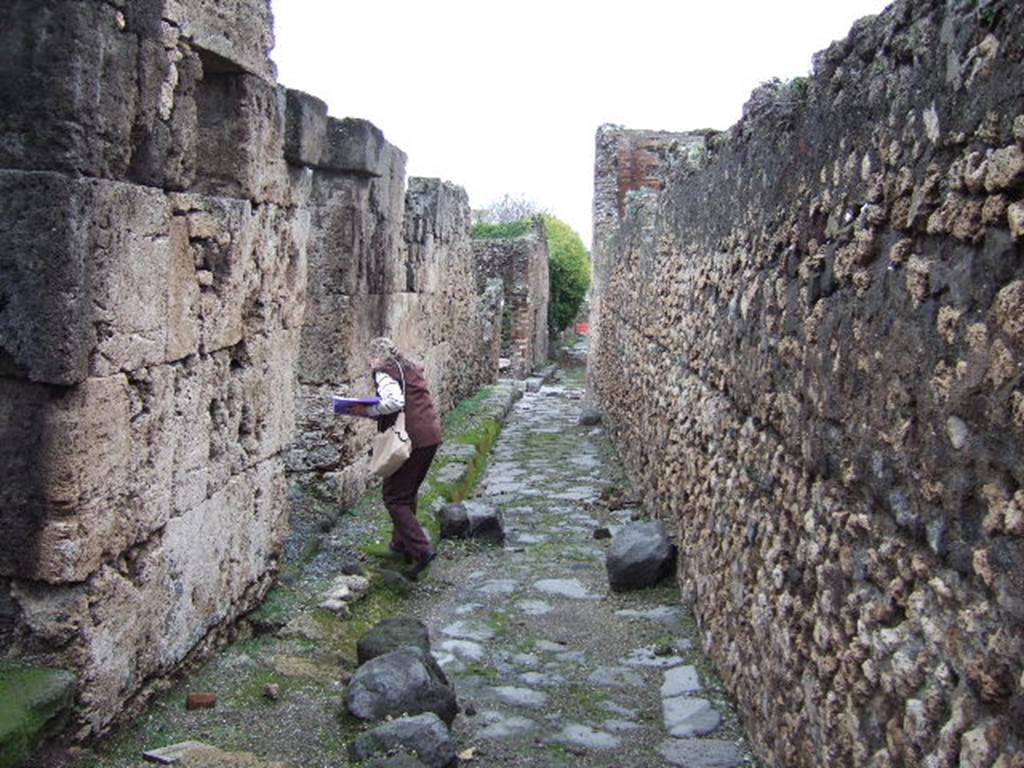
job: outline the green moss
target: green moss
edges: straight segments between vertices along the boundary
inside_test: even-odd
[[[71,706],[75,684],[74,676],[65,671],[38,667],[23,667],[3,664],[0,668],[0,768],[13,768],[23,762],[38,743]]]

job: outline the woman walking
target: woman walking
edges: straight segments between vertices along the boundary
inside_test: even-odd
[[[442,440],[440,419],[432,398],[423,368],[401,354],[390,338],[380,337],[370,341],[369,354],[373,380],[380,403],[372,406],[359,406],[349,411],[355,415],[364,415],[378,420],[378,430],[383,431],[394,424],[400,411],[405,410],[405,423],[412,445],[411,456],[397,471],[383,481],[383,499],[393,523],[391,551],[404,555],[414,563],[413,576],[419,573],[437,556],[429,537],[417,520],[417,494]]]

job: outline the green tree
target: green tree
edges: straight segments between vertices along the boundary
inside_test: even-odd
[[[590,283],[590,256],[580,237],[568,224],[551,215],[545,215],[544,219],[549,253],[549,276],[550,288],[549,311],[549,327],[552,332],[558,332],[569,326],[577,315]]]

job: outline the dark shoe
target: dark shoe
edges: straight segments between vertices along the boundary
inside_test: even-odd
[[[411,563],[413,559],[411,555],[404,550],[392,543],[389,543],[389,552],[396,557],[401,557],[407,563]]]
[[[417,560],[409,572],[410,578],[416,578],[426,569],[437,556],[437,552],[433,551],[428,556],[421,560]]]

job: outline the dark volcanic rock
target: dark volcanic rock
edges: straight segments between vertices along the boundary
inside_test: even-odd
[[[675,556],[675,548],[666,536],[662,522],[649,522],[624,525],[614,537],[606,556],[606,565],[611,589],[618,591],[644,588],[654,585],[671,572]]]
[[[419,762],[429,768],[444,768],[452,764],[456,758],[455,746],[447,726],[434,713],[426,713],[415,716],[397,719],[379,726],[357,737],[349,749],[354,760],[364,761],[378,755],[399,752],[415,754]]]
[[[468,501],[455,504],[445,505],[438,513],[442,538],[462,538],[477,539],[499,544],[505,539],[504,520],[501,511],[497,508],[480,502]]]
[[[591,406],[585,406],[581,411],[578,420],[578,424],[585,426],[593,426],[601,423],[602,417],[601,412],[597,409]]]
[[[403,647],[410,646],[419,648],[426,652],[430,652],[430,641],[427,627],[423,622],[410,617],[399,616],[385,619],[366,632],[357,642],[357,656],[359,665]]]
[[[456,695],[445,674],[430,654],[417,647],[405,647],[371,660],[361,666],[355,674],[345,693],[345,706],[357,719],[376,720],[410,714],[432,712],[450,724],[457,712]]]

